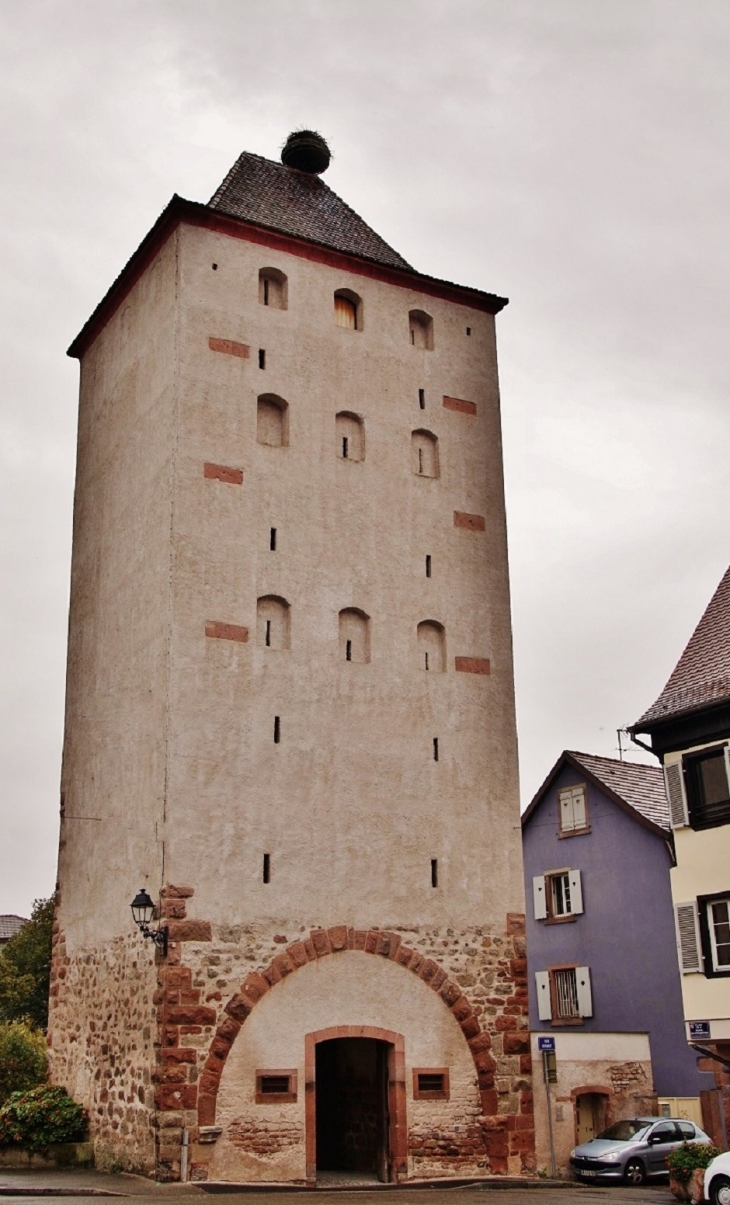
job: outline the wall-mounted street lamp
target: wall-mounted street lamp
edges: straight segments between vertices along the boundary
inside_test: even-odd
[[[141,888],[131,904],[131,908],[134,920],[144,937],[151,939],[161,952],[164,957],[167,953],[168,939],[166,927],[154,929],[150,927],[155,909],[154,903],[144,888]]]

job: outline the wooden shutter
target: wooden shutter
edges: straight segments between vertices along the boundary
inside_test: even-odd
[[[534,876],[533,881],[534,915],[536,919],[546,919],[547,915],[546,898],[546,881],[544,876]]]
[[[537,996],[538,1018],[542,1021],[548,1021],[552,1019],[549,972],[545,971],[539,971],[535,973]]]
[[[572,831],[575,826],[573,815],[573,806],[572,791],[568,789],[560,792],[559,797],[559,822],[561,831]]]
[[[354,302],[347,298],[337,295],[334,300],[335,306],[335,321],[336,325],[349,329],[356,329],[356,307]]]
[[[592,997],[590,975],[590,971],[588,967],[577,967],[575,971],[577,996],[579,1016],[584,1017],[592,1017],[593,1013],[592,1004]]]
[[[673,829],[686,826],[689,822],[683,770],[681,761],[664,766],[665,787],[669,803],[670,817],[670,824]]]
[[[680,903],[675,906],[675,914],[679,965],[683,974],[701,972],[703,968],[702,963],[697,904],[695,900],[687,903]]]
[[[581,877],[581,870],[571,870],[569,874],[571,912],[574,914],[579,914],[584,912],[583,903]]]
[[[575,829],[580,829],[586,827],[586,810],[585,791],[583,787],[573,788],[572,794],[573,820]]]

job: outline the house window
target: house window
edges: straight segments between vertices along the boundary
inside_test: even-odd
[[[336,325],[349,330],[362,330],[362,299],[352,291],[344,289],[335,291],[334,298],[334,316]]]
[[[255,1095],[256,1103],[294,1103],[297,1099],[297,1072],[293,1070],[268,1070],[255,1072],[256,1088]]]
[[[585,1018],[593,1016],[590,971],[588,967],[555,967],[535,973],[539,1020],[548,1020],[555,1024],[582,1024]]]
[[[710,943],[710,951],[713,970],[724,973],[730,972],[730,897],[706,903],[706,911]]]
[[[586,796],[586,789],[584,785],[565,788],[560,791],[558,797],[558,804],[560,835],[565,836],[588,831]]]
[[[288,305],[287,290],[287,278],[285,274],[277,269],[269,267],[259,270],[259,303],[268,307],[286,310]]]
[[[414,1100],[448,1100],[450,1096],[449,1073],[447,1068],[413,1069],[413,1094]]]
[[[675,917],[679,962],[682,973],[704,973],[707,978],[730,974],[730,894],[726,892],[698,897],[696,901],[675,904]]]
[[[572,920],[583,911],[583,904],[581,874],[580,870],[562,869],[548,872],[533,879],[534,919],[556,922]]]
[[[730,823],[730,779],[727,746],[722,746],[704,750],[697,754],[684,756],[684,776],[690,824],[693,829],[700,830]]]

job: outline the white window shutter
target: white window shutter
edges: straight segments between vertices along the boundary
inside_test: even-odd
[[[683,974],[701,972],[703,968],[702,963],[698,911],[696,901],[677,904],[675,910],[678,954],[680,968]]]
[[[573,817],[574,827],[578,829],[586,827],[586,810],[585,793],[584,788],[580,787],[574,789],[572,793]]]
[[[579,914],[584,912],[583,903],[581,877],[581,870],[571,870],[569,876],[571,912],[574,914]]]
[[[534,876],[533,881],[534,913],[535,919],[546,919],[547,915],[546,898],[546,881],[544,876]]]
[[[552,1019],[550,992],[549,972],[545,971],[536,971],[535,976],[537,994],[538,1016],[539,1020],[544,1021],[548,1021]]]
[[[665,786],[669,803],[670,817],[670,824],[673,829],[688,826],[689,822],[683,771],[681,762],[664,765]]]
[[[575,827],[573,815],[573,803],[571,789],[560,791],[559,800],[559,809],[560,815],[559,819],[561,831],[571,831]]]
[[[590,971],[588,967],[577,967],[575,971],[577,992],[578,1010],[581,1017],[592,1017],[593,1013],[592,1004],[592,998],[590,976]]]

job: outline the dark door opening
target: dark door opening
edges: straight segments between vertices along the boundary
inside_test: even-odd
[[[390,1047],[387,1042],[369,1038],[338,1038],[317,1043],[316,1050],[316,1171],[356,1172],[386,1181],[390,1179],[388,1095],[388,1056]]]

